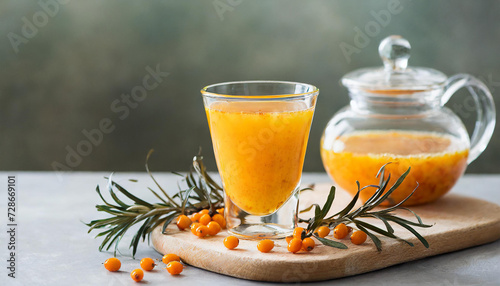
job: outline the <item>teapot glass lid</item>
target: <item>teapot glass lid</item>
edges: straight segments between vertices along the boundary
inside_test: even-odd
[[[441,72],[431,68],[415,67],[408,66],[408,62],[411,47],[409,42],[400,36],[393,35],[382,40],[379,46],[379,54],[383,62],[384,66],[380,67],[365,68],[356,70],[345,75],[342,79],[342,84],[348,88],[361,89],[368,91],[390,91],[398,90],[421,91],[442,88],[447,80],[447,76]]]

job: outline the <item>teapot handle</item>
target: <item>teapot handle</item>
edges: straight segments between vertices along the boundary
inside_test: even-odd
[[[468,160],[468,164],[475,160],[485,149],[490,140],[493,133],[496,121],[496,115],[494,102],[491,93],[484,83],[471,75],[465,74],[458,74],[449,78],[446,84],[446,88],[441,101],[441,105],[444,105],[456,91],[464,87],[466,87],[473,98],[476,106],[477,116],[473,133],[471,137],[471,145]],[[474,111],[469,109],[469,112]]]

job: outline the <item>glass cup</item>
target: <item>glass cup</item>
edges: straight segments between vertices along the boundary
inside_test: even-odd
[[[217,164],[224,188],[225,200],[225,214],[229,232],[243,238],[281,238],[290,235],[293,230],[297,197],[308,139],[316,101],[319,91],[315,86],[301,83],[277,81],[243,81],[214,84],[204,87],[201,91],[203,98]]]

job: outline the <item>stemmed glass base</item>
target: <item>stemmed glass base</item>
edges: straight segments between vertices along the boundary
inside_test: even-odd
[[[288,201],[275,212],[269,215],[263,216],[258,216],[250,214],[241,209],[231,201],[229,197],[225,197],[226,208],[225,208],[228,232],[243,239],[280,239],[292,235],[295,223],[296,211],[296,207],[298,196],[298,187]]]

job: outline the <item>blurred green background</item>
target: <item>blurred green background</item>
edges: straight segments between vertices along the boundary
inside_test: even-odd
[[[151,163],[153,169],[159,171],[186,170],[193,155],[202,147],[211,170],[215,170],[212,148],[201,96],[199,91],[204,85],[225,81],[263,79],[298,81],[314,84],[321,89],[304,166],[304,171],[323,171],[319,150],[319,142],[323,128],[336,111],[349,103],[346,90],[338,82],[345,73],[361,67],[381,65],[377,50],[380,40],[391,34],[401,34],[413,45],[410,65],[432,67],[450,75],[457,73],[469,73],[483,80],[492,91],[496,101],[500,103],[500,1],[291,1],[277,0],[135,1],[49,0],[31,1],[5,0],[0,2],[0,146],[1,153],[0,170],[53,170],[59,163],[73,170],[144,171],[144,158],[151,147],[156,150]],[[468,169],[469,173],[500,173],[500,132],[496,132],[486,151]],[[469,129],[473,128],[476,113],[462,109],[469,95],[462,91],[448,103],[448,107],[460,113]],[[341,42],[355,47],[356,29],[364,31],[367,25],[373,29],[365,44],[347,58],[340,48]],[[122,95],[144,92],[143,78],[158,68],[158,85],[148,81],[149,90],[141,96],[140,101],[126,103]],[[79,144],[87,139],[83,133],[107,124],[113,124],[102,128],[110,131],[89,148]],[[79,147],[88,154],[67,164],[66,156]]]

